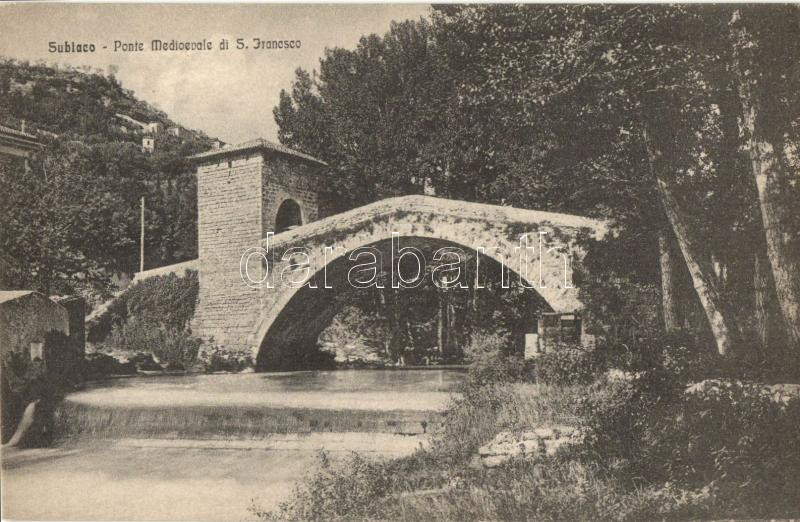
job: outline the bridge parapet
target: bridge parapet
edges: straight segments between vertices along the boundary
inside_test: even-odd
[[[609,227],[608,221],[573,215],[462,201],[419,195],[410,195],[386,199],[322,219],[283,233],[274,235],[270,240],[271,246],[276,247],[286,244],[293,245],[301,245],[315,236],[340,236],[353,227],[359,227],[371,221],[392,218],[403,218],[400,214],[419,215],[427,214],[445,216],[452,220],[470,220],[491,223],[495,226],[505,226],[509,234],[525,230],[532,226],[568,231],[570,235],[582,235],[596,239],[600,239],[608,233]],[[266,246],[266,238],[261,245]]]

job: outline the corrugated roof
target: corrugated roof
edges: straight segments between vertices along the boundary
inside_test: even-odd
[[[20,298],[21,297],[31,294],[36,292],[29,290],[17,290],[15,291],[0,291],[0,303],[2,303]]]
[[[254,140],[235,145],[209,151],[192,156],[189,158],[196,161],[205,160],[215,157],[228,155],[234,153],[239,153],[252,150],[264,150],[276,152],[296,157],[322,165],[327,167],[326,163],[309,155],[292,149],[283,145],[260,138]]]

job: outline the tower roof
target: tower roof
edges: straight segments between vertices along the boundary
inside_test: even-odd
[[[227,146],[223,148],[210,150],[190,157],[194,162],[206,162],[211,159],[220,158],[233,155],[240,155],[245,152],[261,151],[264,152],[274,152],[302,159],[325,167],[328,164],[307,154],[297,151],[283,145],[260,138],[259,139],[248,141],[237,145]]]

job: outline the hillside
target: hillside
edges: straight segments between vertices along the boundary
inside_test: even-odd
[[[202,132],[183,128],[164,113],[146,102],[136,98],[131,90],[125,89],[113,75],[85,67],[80,69],[50,66],[0,58],[0,124],[19,129],[24,122],[26,130],[94,142],[106,141],[141,142],[141,136],[149,132],[136,122],[143,124],[161,124],[164,131],[177,128],[178,140],[165,140],[165,145],[172,149],[178,143],[197,142],[199,148],[208,148],[213,141]]]
[[[0,124],[36,135],[44,147],[30,162],[31,172],[5,169],[0,173],[0,183],[4,188],[4,204],[0,205],[0,250],[4,267],[1,287],[30,288],[52,293],[78,291],[93,297],[113,291],[116,277],[129,275],[138,270],[139,256],[140,197],[145,197],[145,268],[151,268],[196,257],[196,188],[193,170],[186,157],[210,149],[215,141],[203,132],[182,127],[162,111],[137,98],[112,75],[98,71],[33,64],[0,58]]]

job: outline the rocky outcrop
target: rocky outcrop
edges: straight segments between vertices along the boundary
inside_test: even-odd
[[[726,396],[730,394],[734,388],[742,389],[746,388],[748,392],[770,398],[774,402],[786,405],[791,401],[800,399],[800,384],[771,384],[751,383],[735,380],[713,379],[707,379],[700,382],[689,385],[684,392],[688,395],[721,396]]]
[[[576,428],[569,426],[557,425],[539,427],[532,430],[520,433],[513,433],[509,431],[501,432],[491,441],[479,449],[479,459],[482,466],[489,468],[497,467],[516,457],[534,460],[554,455],[562,448],[568,445],[580,443],[583,434]]]

